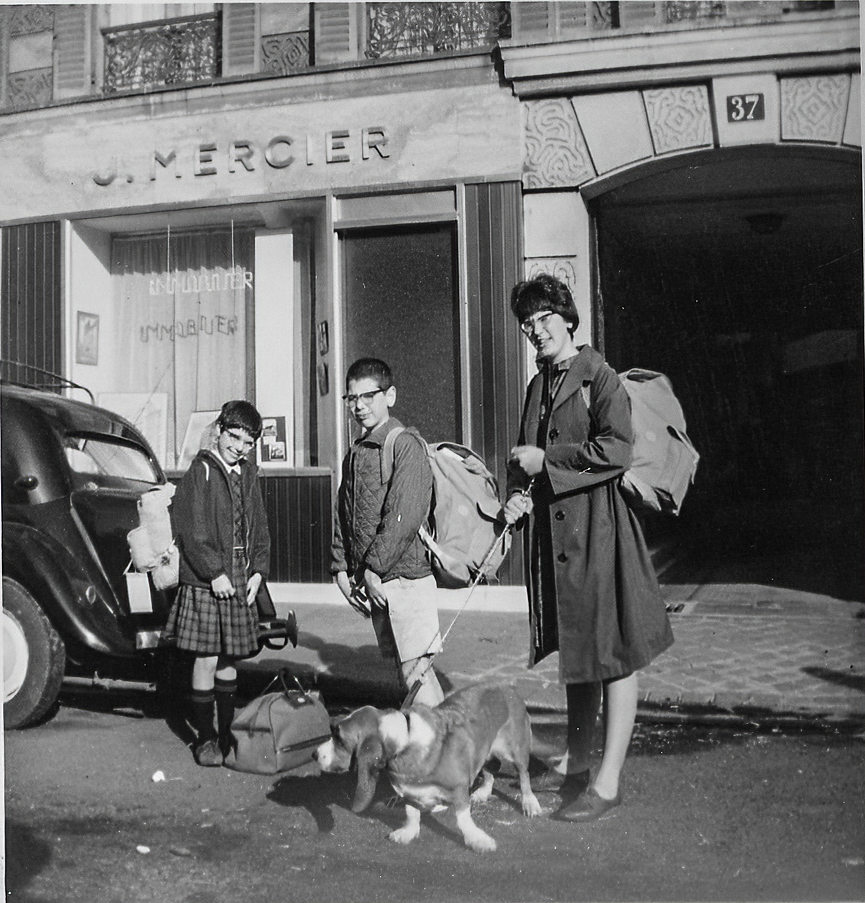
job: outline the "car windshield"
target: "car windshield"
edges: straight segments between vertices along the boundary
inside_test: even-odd
[[[118,478],[156,484],[160,482],[159,475],[152,461],[142,448],[107,438],[69,435],[65,438],[64,443],[67,460],[74,474],[87,478],[109,478],[104,482],[111,482],[111,478]]]

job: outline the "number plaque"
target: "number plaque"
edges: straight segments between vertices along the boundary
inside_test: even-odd
[[[764,96],[761,92],[752,94],[730,95],[726,100],[728,122],[734,123],[761,120],[765,120],[765,109]]]

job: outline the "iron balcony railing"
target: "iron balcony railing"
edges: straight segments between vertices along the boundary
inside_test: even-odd
[[[367,58],[374,59],[436,54],[491,47],[500,39],[511,36],[510,4],[505,2],[457,2],[447,3],[425,2],[370,2],[367,6],[368,37],[365,52]]]
[[[554,41],[595,37],[599,31],[655,31],[689,26],[699,28],[736,24],[736,20],[757,16],[764,20],[839,10],[839,4],[828,0],[612,0],[552,2],[368,2],[361,7],[360,46],[356,48],[357,58],[373,60],[430,56],[491,48],[503,39]],[[222,19],[219,12],[103,29],[105,56],[103,93],[107,95],[213,81],[222,75]],[[308,71],[315,54],[315,34],[309,31],[261,36],[259,72],[280,75]]]
[[[220,14],[206,14],[104,29],[105,65],[103,92],[107,95],[125,91],[139,91],[164,86],[188,84],[216,79],[221,71]]]

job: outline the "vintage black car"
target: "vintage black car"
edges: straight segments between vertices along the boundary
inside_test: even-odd
[[[54,393],[0,382],[2,451],[2,590],[4,659],[4,727],[24,727],[42,719],[56,702],[64,679],[106,687],[130,681],[154,685],[162,656],[171,655],[171,642],[164,629],[171,601],[170,594],[151,588],[152,612],[131,612],[125,573],[131,568],[127,534],[139,524],[137,502],[143,493],[165,483],[167,479],[146,440],[128,421],[110,411]],[[261,642],[296,641],[296,625],[291,621],[263,620]]]

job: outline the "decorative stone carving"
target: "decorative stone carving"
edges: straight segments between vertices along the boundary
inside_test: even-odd
[[[53,30],[54,24],[54,12],[52,6],[40,5],[19,5],[11,8],[9,13],[10,17],[9,33],[11,37],[37,33]]]
[[[570,101],[564,98],[525,102],[524,107],[524,128],[525,153],[523,182],[526,188],[575,187],[594,177],[595,173],[586,144]]]
[[[687,86],[645,90],[643,97],[656,154],[712,145],[711,115],[707,87],[702,85]]]
[[[40,107],[49,104],[52,99],[52,87],[53,69],[30,70],[14,73],[10,73],[8,77],[8,84],[7,107],[14,109],[19,109],[27,107]]]
[[[309,55],[309,31],[264,36],[261,43],[262,53],[262,67],[266,71],[284,75],[294,71],[307,68],[310,64]]]
[[[841,141],[849,90],[849,75],[837,75],[809,76],[781,79],[781,140],[818,141],[836,143]]]

